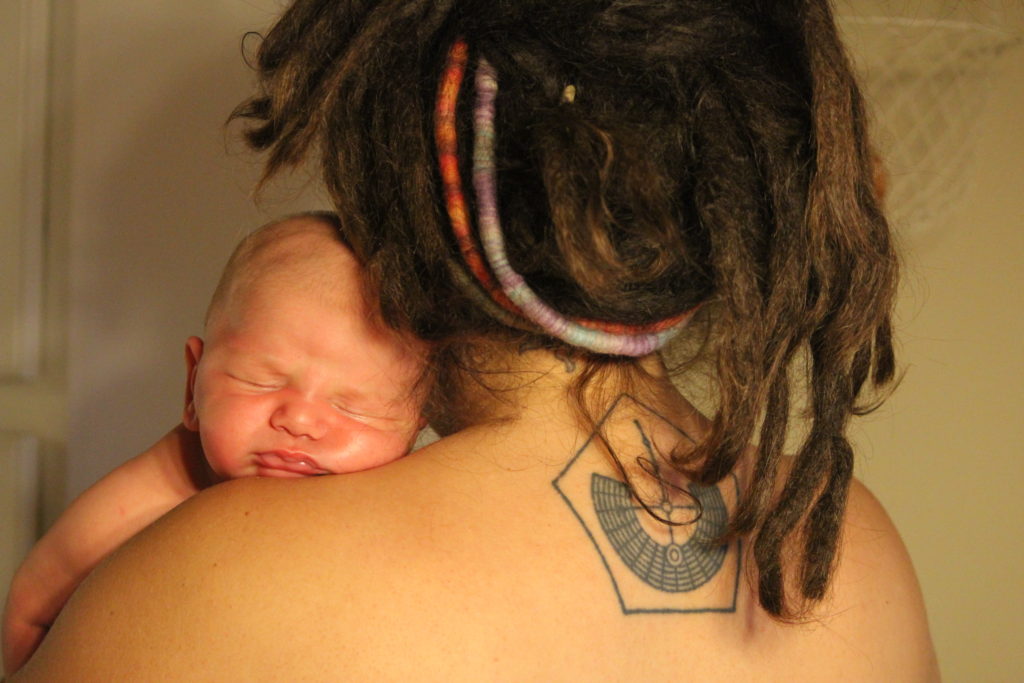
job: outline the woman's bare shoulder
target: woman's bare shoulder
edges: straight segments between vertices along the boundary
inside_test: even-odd
[[[386,652],[389,635],[403,629],[429,629],[437,615],[416,608],[426,596],[444,589],[448,577],[429,574],[436,566],[451,567],[452,561],[437,548],[468,544],[458,533],[473,524],[457,524],[460,509],[450,501],[469,498],[459,470],[422,458],[408,458],[375,470],[338,476],[286,480],[249,478],[225,482],[200,492],[131,539],[96,569],[71,598],[39,650],[16,680],[181,680],[183,671],[201,670],[209,680],[264,680],[270,667],[278,679],[325,678],[310,669],[328,666],[360,678],[358,666],[379,664],[367,652]]]
[[[318,490],[337,484],[312,480],[269,480],[247,479],[222,483],[195,496],[130,540],[95,570],[68,602],[43,644],[21,673],[25,680],[180,680],[182,672],[199,666],[210,680],[247,680],[261,677],[249,669],[258,659],[253,652],[275,653],[277,662],[301,661],[303,652],[328,645],[316,628],[300,636],[282,631],[282,623],[316,623],[326,605],[337,605],[346,592],[344,568],[351,565],[355,549],[367,539],[367,529],[351,518],[353,534],[334,534],[329,552],[323,547],[323,527],[337,525]],[[338,586],[337,594],[323,596],[324,583]]]
[[[816,634],[805,642],[809,648],[818,649],[815,641],[824,640],[838,644],[855,655],[859,649],[862,656],[853,658],[868,680],[935,681],[939,676],[920,588],[910,558],[897,530],[880,502],[863,484],[855,480],[851,487],[840,542],[839,561],[829,594],[816,611],[811,631]]]
[[[312,675],[311,665],[373,678],[372,667],[413,675],[387,654],[398,641],[410,648],[423,639],[420,663],[451,650],[430,645],[437,634],[460,634],[462,644],[474,640],[472,620],[496,600],[494,595],[473,596],[472,567],[494,568],[472,547],[472,521],[461,507],[444,508],[450,501],[476,498],[469,486],[453,495],[462,480],[426,461],[399,463],[364,474],[295,481],[242,480],[219,485],[193,498],[127,543],[80,588],[27,668],[25,680],[175,679],[182,671],[200,669],[211,679],[239,680],[261,677],[253,667],[287,666],[295,676]],[[919,589],[903,543],[881,505],[862,485],[854,483],[844,529],[841,560],[831,595],[810,626],[767,626],[760,648],[749,642],[736,653],[759,653],[750,665],[770,679],[773,671],[798,681],[802,662],[806,672],[846,671],[852,680],[935,680],[937,674]],[[434,489],[422,483],[445,478]],[[625,634],[622,623],[609,630]],[[444,608],[454,599],[457,609]]]

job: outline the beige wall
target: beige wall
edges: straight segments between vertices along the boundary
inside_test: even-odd
[[[944,675],[948,681],[1024,681],[1024,650],[1020,631],[1024,612],[1024,496],[1020,493],[1024,472],[1024,136],[1020,133],[1024,118],[1024,51],[1019,47],[1001,58],[993,81],[994,89],[980,120],[975,162],[966,195],[940,232],[909,246],[896,318],[904,379],[892,400],[855,430],[861,476],[886,506],[906,540],[923,587]]]
[[[53,181],[51,193],[52,235],[67,253],[68,355],[67,496],[75,494],[126,457],[146,446],[179,418],[182,377],[182,344],[186,335],[198,332],[203,308],[225,256],[239,234],[273,215],[311,203],[301,200],[254,209],[248,195],[253,172],[248,159],[225,151],[221,123],[232,106],[248,92],[249,76],[239,57],[241,32],[265,25],[278,3],[272,0],[181,0],[130,4],[119,0],[54,2],[56,26]],[[861,459],[860,474],[880,497],[903,532],[924,586],[942,667],[948,680],[1022,680],[1024,669],[1016,627],[1024,610],[1020,577],[1024,504],[1016,492],[1021,476],[1022,411],[1022,258],[1024,254],[1021,112],[1024,108],[1024,63],[1019,52],[1004,61],[999,88],[984,113],[978,165],[972,189],[946,231],[909,253],[898,318],[905,379],[894,399],[855,431]]]

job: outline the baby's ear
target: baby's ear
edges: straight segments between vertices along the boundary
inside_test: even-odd
[[[183,426],[192,431],[198,431],[199,425],[195,407],[195,384],[198,365],[203,353],[204,343],[202,339],[192,335],[185,343],[185,358],[187,375],[183,419]]]

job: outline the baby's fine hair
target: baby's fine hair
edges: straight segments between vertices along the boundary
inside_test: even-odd
[[[340,230],[340,222],[336,214],[325,211],[309,211],[295,214],[272,220],[249,233],[236,244],[222,272],[207,309],[204,324],[208,327],[212,319],[225,308],[238,290],[246,290],[258,279],[265,276],[268,271],[280,270],[286,265],[293,271],[290,276],[297,276],[296,267],[306,271],[304,279],[311,287],[316,280],[318,266],[313,259],[322,248],[307,246],[301,251],[281,249],[281,241],[288,236],[317,231],[338,241],[339,248],[347,250],[351,249]],[[337,281],[336,274],[321,273],[328,281],[324,286],[334,286]]]
[[[316,157],[350,243],[364,265],[386,321],[435,342],[440,376],[467,364],[459,343],[481,335],[513,339],[526,334],[494,317],[453,273],[461,260],[445,207],[433,132],[439,80],[451,45],[461,38],[469,47],[468,70],[456,113],[461,177],[472,175],[473,73],[485,58],[496,72],[495,159],[501,220],[510,264],[548,304],[565,315],[644,326],[702,305],[695,328],[705,330],[718,401],[709,436],[690,454],[674,454],[675,463],[703,485],[722,481],[752,442],[758,452],[728,532],[753,535],[760,604],[772,614],[792,618],[807,601],[823,598],[835,563],[838,534],[852,473],[852,450],[844,432],[866,382],[884,386],[895,374],[889,322],[898,271],[890,234],[872,186],[872,164],[860,94],[825,0],[297,0],[264,39],[257,58],[262,91],[234,113],[255,122],[246,134],[253,148],[269,150],[265,174]],[[808,432],[783,483],[777,481],[791,406],[791,385],[807,352]],[[583,356],[591,368],[622,368],[622,359],[583,352],[541,335],[538,342]],[[466,192],[471,217],[477,199]]]

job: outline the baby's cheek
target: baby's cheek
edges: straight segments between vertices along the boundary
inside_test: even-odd
[[[245,460],[251,446],[246,435],[250,433],[253,426],[245,414],[238,410],[212,410],[212,419],[200,423],[200,436],[207,462],[217,475],[225,479],[234,478],[250,474],[244,471]]]
[[[385,465],[403,456],[408,450],[408,439],[404,438],[402,432],[385,431],[362,426],[361,428],[348,430],[344,437],[344,445],[339,444],[337,464],[329,469],[340,473],[355,472]]]
[[[231,470],[232,460],[226,456],[228,449],[222,434],[218,434],[215,430],[201,430],[201,438],[205,457],[210,467],[220,479],[227,479],[236,476]]]

